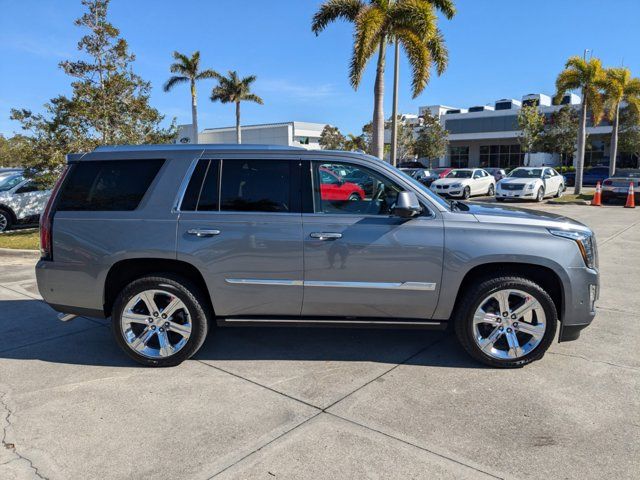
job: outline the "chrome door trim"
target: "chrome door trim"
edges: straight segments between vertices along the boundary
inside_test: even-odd
[[[250,278],[246,279],[226,278],[225,282],[229,284],[252,285],[282,286],[303,286],[304,281],[300,280],[274,279],[252,279]]]
[[[352,282],[330,281],[304,281],[304,286],[315,287],[348,288],[377,289],[408,290],[434,291],[436,288],[436,283],[424,282]]]

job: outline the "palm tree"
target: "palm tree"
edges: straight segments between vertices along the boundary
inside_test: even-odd
[[[371,153],[381,159],[384,151],[384,114],[383,110],[386,43],[395,39],[400,42],[407,54],[412,70],[412,92],[414,98],[422,92],[428,82],[432,65],[435,64],[438,76],[445,70],[448,60],[448,55],[443,36],[438,28],[435,9],[440,10],[449,20],[455,13],[453,0],[328,0],[323,3],[312,19],[312,31],[317,35],[326,28],[328,24],[339,19],[347,20],[355,24],[354,43],[349,75],[352,86],[358,89],[365,66],[378,51],[374,91],[373,128]]]
[[[353,134],[348,134],[343,148],[347,151],[366,151],[366,141],[362,135],[357,136]]]
[[[610,68],[605,70],[605,77],[601,84],[604,92],[605,102],[605,108],[608,112],[609,117],[612,118],[612,133],[610,147],[610,153],[609,176],[614,176],[616,167],[616,161],[618,145],[618,137],[620,106],[623,101],[633,108],[640,110],[640,78],[632,78],[630,69],[624,68]]]
[[[243,101],[250,101],[262,105],[264,100],[250,91],[252,83],[256,81],[256,76],[253,75],[240,79],[236,71],[229,71],[228,77],[217,75],[219,83],[212,91],[211,98],[212,101],[219,101],[222,103],[235,103],[236,109],[236,131],[237,143],[241,144],[240,111],[240,103]]]
[[[209,78],[214,78],[218,75],[215,71],[208,69],[200,72],[200,52],[196,51],[189,57],[174,50],[173,56],[176,61],[170,67],[170,72],[178,75],[171,76],[164,86],[164,91],[168,93],[176,84],[190,82],[192,117],[192,125],[195,143],[198,143],[197,101],[196,81]]]
[[[582,96],[578,133],[575,188],[574,194],[581,194],[583,174],[586,138],[586,132],[587,110],[590,109],[595,124],[602,116],[602,96],[600,92],[600,86],[604,76],[601,61],[597,58],[586,59],[578,56],[573,56],[565,63],[565,68],[558,76],[556,80],[556,88],[557,92],[554,100],[558,103],[567,91],[580,89]]]

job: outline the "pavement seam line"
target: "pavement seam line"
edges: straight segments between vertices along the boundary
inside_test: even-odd
[[[497,479],[503,479],[506,477],[501,477],[468,464],[456,459],[429,449],[385,432],[369,426],[360,423],[356,421],[331,412],[322,412],[345,421],[395,440],[405,444],[416,448],[434,455],[446,460],[450,461]]]
[[[630,229],[640,224],[640,220],[628,226],[622,230],[607,238],[602,241],[599,245],[602,246],[621,235]]]
[[[30,459],[19,453],[15,445],[6,442],[7,430],[12,426],[11,417],[13,415],[13,411],[9,407],[5,399],[9,392],[5,392],[0,397],[0,404],[6,412],[3,421],[2,433],[1,446],[15,454],[18,458],[13,460],[17,460],[21,459],[27,462],[29,466],[37,477],[46,480],[48,479],[41,475],[38,468],[33,463]]]
[[[84,329],[79,330],[47,338],[30,343],[12,347],[4,350],[0,350],[0,354],[8,353],[23,348],[29,347],[50,341],[89,331],[89,330],[96,329],[101,327],[101,325],[96,325],[94,326],[90,326]]]
[[[633,371],[640,371],[640,368],[625,365],[617,364],[601,360],[590,359],[586,357],[578,355],[559,352],[546,352],[553,355],[557,355],[574,358],[579,359],[593,363],[597,363],[615,367],[632,370]]]
[[[287,435],[291,432],[299,428],[320,415],[325,412],[319,411],[312,416],[308,418],[289,429],[282,433],[250,452],[245,455],[234,462],[220,470],[212,475],[209,479],[210,480],[237,465],[254,454],[267,447],[271,444]]]
[[[43,302],[43,299],[29,294],[21,291],[16,290],[6,284],[0,284],[0,288],[1,287],[12,292],[26,297],[34,300]],[[18,282],[13,282],[16,283]]]

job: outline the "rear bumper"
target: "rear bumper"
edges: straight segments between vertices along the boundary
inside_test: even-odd
[[[563,302],[564,310],[561,320],[560,331],[558,342],[562,342],[575,340],[579,337],[582,330],[590,325],[596,314],[595,304],[599,296],[600,287],[599,282],[599,275],[597,271],[585,267],[569,269],[570,280],[571,288]]]

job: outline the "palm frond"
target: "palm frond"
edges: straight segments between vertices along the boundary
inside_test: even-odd
[[[263,105],[264,103],[263,99],[255,94],[250,93],[245,95],[242,98],[242,100],[247,101],[253,102],[258,104]]]
[[[557,102],[561,100],[562,98],[568,91],[578,89],[582,87],[581,77],[579,72],[573,69],[566,69],[561,72],[558,76],[556,80],[556,94],[553,99]]]
[[[436,27],[436,32],[427,42],[427,47],[436,66],[436,71],[439,76],[443,74],[448,64],[449,54],[445,43],[444,36],[440,30]]]
[[[217,72],[211,69],[206,69],[208,70],[201,71],[196,77],[197,80],[206,79],[211,79],[211,78],[219,80],[222,76]]]
[[[360,0],[329,0],[321,5],[319,9],[314,15],[312,21],[312,32],[317,35],[326,28],[328,24],[339,19],[354,22],[360,10],[364,7],[364,3]]]
[[[379,8],[368,6],[361,10],[356,20],[356,29],[354,41],[354,46],[349,75],[353,87],[357,89],[359,85],[364,69],[367,63],[377,50],[379,45],[385,34],[384,30],[385,18],[384,14]]]
[[[424,89],[430,78],[430,69],[432,60],[431,55],[427,46],[416,33],[408,29],[398,29],[396,32],[396,37],[403,47],[407,55],[407,57],[412,69],[412,92],[413,98],[417,97]]]
[[[450,20],[454,17],[457,12],[454,4],[452,0],[429,0],[429,2],[433,4],[436,8],[444,14],[446,18]]]
[[[181,83],[185,83],[190,81],[189,77],[183,76],[173,76],[164,84],[163,89],[165,92],[169,92],[174,86]]]
[[[433,6],[430,2],[423,0],[400,0],[391,5],[388,13],[392,24],[392,28],[400,28],[412,30],[416,34],[425,41],[435,34],[437,21]]]

